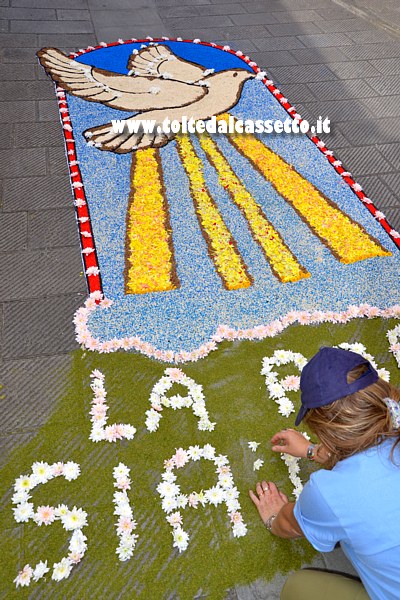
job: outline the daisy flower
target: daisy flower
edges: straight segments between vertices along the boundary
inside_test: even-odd
[[[29,586],[31,578],[32,578],[33,572],[32,568],[31,568],[28,563],[18,574],[14,581],[17,587],[22,586],[20,587]]]
[[[257,459],[253,464],[253,470],[256,471],[260,469],[263,465],[264,464],[264,460],[261,459]]]
[[[60,580],[68,578],[72,569],[72,564],[69,559],[64,557],[60,562],[54,563],[53,568],[52,579],[56,581],[60,581]]]
[[[33,571],[33,579],[35,582],[37,581],[45,575],[49,570],[47,566],[47,559],[45,562],[41,561],[38,563]]]
[[[39,506],[33,518],[34,518],[35,522],[40,526],[43,524],[47,526],[53,522],[56,517],[55,512],[53,507],[47,505],[45,506]]]
[[[249,443],[248,441],[248,446],[252,452],[256,452],[257,449],[260,444],[259,442],[254,441],[250,441]]]

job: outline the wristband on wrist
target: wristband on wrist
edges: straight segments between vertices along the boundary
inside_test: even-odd
[[[310,444],[307,449],[306,455],[307,459],[308,459],[312,461],[315,459],[315,444]]]
[[[273,514],[266,520],[264,524],[268,531],[272,532],[272,524],[275,519],[277,515],[275,514]]]

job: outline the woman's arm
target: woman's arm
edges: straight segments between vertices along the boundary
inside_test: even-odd
[[[291,539],[299,538],[304,536],[294,515],[294,510],[295,502],[289,502],[281,508],[277,516],[272,523],[271,532],[276,535],[282,538]]]
[[[285,429],[276,433],[271,439],[272,447],[272,451],[277,452],[290,454],[291,456],[305,458],[307,455],[307,450],[310,445],[310,441],[305,438],[301,433],[292,429]],[[317,444],[314,449],[313,461],[323,464],[327,461],[330,456],[325,447],[321,444]]]
[[[263,481],[257,484],[256,489],[256,493],[250,490],[249,494],[259,513],[260,517],[264,524],[274,515],[276,515],[272,522],[271,532],[276,535],[283,538],[297,538],[304,536],[293,514],[294,503],[288,501],[286,495],[279,491],[276,485],[272,482]]]

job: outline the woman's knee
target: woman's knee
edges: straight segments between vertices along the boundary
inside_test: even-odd
[[[281,600],[320,600],[322,596],[326,600],[356,600],[368,599],[368,596],[361,582],[343,575],[329,572],[309,569],[305,569],[296,572],[289,576],[285,584],[281,593]]]

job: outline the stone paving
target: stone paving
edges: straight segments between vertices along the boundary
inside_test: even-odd
[[[52,0],[0,0],[0,215],[0,319],[1,377],[0,413],[2,417],[0,443],[0,462],[4,462],[10,450],[32,437],[51,412],[70,362],[69,352],[76,348],[72,323],[73,311],[83,303],[86,292],[61,132],[52,84],[37,64],[35,53],[40,47],[53,45],[69,51],[102,41],[110,42],[120,38],[170,35],[222,42],[247,53],[264,68],[302,115],[313,120],[319,115],[330,116],[333,131],[323,139],[363,186],[394,228],[400,229],[400,5],[397,0],[191,0]],[[267,586],[261,581],[231,590],[228,596],[231,600],[277,599],[283,581],[281,577]],[[349,565],[339,551],[318,558],[317,564],[348,571]]]

